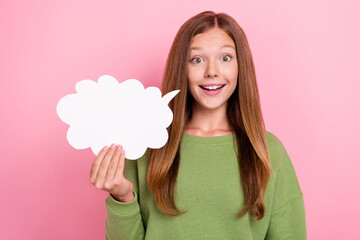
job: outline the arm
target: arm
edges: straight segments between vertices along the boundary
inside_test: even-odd
[[[307,240],[306,225],[305,210],[303,194],[300,188],[296,174],[292,163],[283,145],[280,142],[279,151],[276,157],[280,159],[277,167],[275,187],[272,207],[269,226],[265,239],[268,240],[280,240],[284,239],[299,240]]]
[[[133,192],[134,196],[133,200],[129,202],[123,202],[117,201],[110,193],[105,202],[107,211],[107,215],[105,223],[106,237],[107,240],[143,240],[144,238],[145,232],[140,212],[140,208],[138,198],[138,188],[137,165],[137,160],[127,160],[126,158],[126,163],[124,171],[124,176],[133,183],[134,188]]]
[[[276,210],[271,213],[270,222],[266,237],[264,238],[267,240],[280,240],[284,239],[289,240],[307,240],[306,232],[306,228],[305,211],[303,198],[302,194],[301,196],[288,202],[286,205]]]

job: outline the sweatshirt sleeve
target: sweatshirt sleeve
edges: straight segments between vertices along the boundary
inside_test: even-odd
[[[276,170],[276,179],[270,221],[267,233],[265,239],[268,240],[307,240],[305,210],[303,195],[292,163],[287,152],[280,141],[280,146],[277,156],[279,160]]]
[[[126,160],[124,172],[124,176],[133,183],[134,189],[133,193],[134,195],[134,200],[130,202],[120,202],[113,198],[111,194],[106,198],[105,203],[107,211],[107,215],[105,223],[106,237],[107,240],[143,240],[144,238],[145,232],[140,211],[138,191],[139,187],[138,187],[137,164],[137,160]]]

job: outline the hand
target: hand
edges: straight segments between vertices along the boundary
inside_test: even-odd
[[[90,183],[94,185],[98,189],[104,190],[108,192],[117,200],[123,202],[128,202],[134,200],[133,188],[133,184],[127,179],[124,176],[125,153],[121,145],[112,144],[110,148],[106,146],[99,152],[94,161],[91,168],[90,177]]]

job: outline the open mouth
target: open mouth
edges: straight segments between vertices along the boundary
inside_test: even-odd
[[[202,89],[203,93],[204,93],[209,96],[215,96],[219,94],[220,94],[220,93],[226,84],[216,84],[212,85],[208,84],[210,85],[200,85],[198,86]]]
[[[222,84],[224,85],[210,86],[204,86],[200,85],[201,88],[208,91],[215,91],[220,89],[224,87],[226,84]]]

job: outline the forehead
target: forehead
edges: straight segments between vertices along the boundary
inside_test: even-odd
[[[216,48],[216,49],[228,47],[226,48],[234,48],[235,50],[235,44],[229,35],[223,30],[219,28],[214,28],[212,29],[207,31],[203,33],[198,34],[194,36],[191,42],[190,48],[195,51],[197,50],[201,50],[207,48]]]

